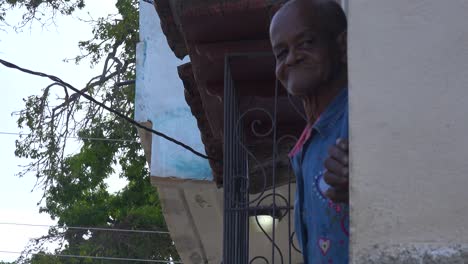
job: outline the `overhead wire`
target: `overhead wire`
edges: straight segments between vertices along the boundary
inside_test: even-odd
[[[92,256],[61,254],[57,254],[35,253],[30,253],[26,255],[32,255],[47,256],[51,257],[70,258],[90,259],[101,260],[126,261],[153,263],[183,264],[184,263],[180,261],[168,260],[158,260],[144,259],[126,258],[108,257]],[[24,254],[21,252],[1,250],[0,249],[0,253],[13,254]]]
[[[151,230],[131,229],[106,228],[94,227],[72,226],[66,226],[56,225],[58,226],[50,225],[34,224],[24,223],[4,222],[0,222],[0,225],[18,226],[37,227],[48,227],[48,228],[52,227],[68,229],[75,230],[83,230],[88,231],[86,230],[95,231],[103,231],[120,232],[137,233],[158,234],[170,234],[170,232],[168,231]]]
[[[0,63],[9,68],[15,69],[32,75],[43,77],[47,78],[55,82],[59,83],[68,88],[83,97],[99,106],[114,114],[137,127],[150,132],[171,142],[191,152],[195,155],[205,159],[221,162],[220,160],[209,156],[197,151],[190,146],[187,145],[182,142],[171,137],[159,131],[149,128],[135,120],[114,109],[95,99],[91,96],[82,91],[81,91],[70,84],[53,75],[46,74],[41,72],[34,71],[20,67],[10,62],[0,59]]]

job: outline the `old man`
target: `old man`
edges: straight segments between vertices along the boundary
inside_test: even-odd
[[[307,119],[307,126],[290,154],[291,161],[296,177],[297,187],[295,203],[295,229],[304,257],[304,263],[348,263],[349,228],[348,141],[347,44],[347,22],[345,14],[339,5],[333,1],[321,0],[293,0],[288,2],[278,10],[272,19],[270,27],[270,38],[276,61],[276,76],[289,93],[302,99]]]

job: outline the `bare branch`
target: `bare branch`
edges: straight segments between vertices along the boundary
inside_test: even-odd
[[[135,84],[135,80],[129,80],[127,81],[118,82],[114,85],[117,87],[125,86],[130,85],[131,85]]]

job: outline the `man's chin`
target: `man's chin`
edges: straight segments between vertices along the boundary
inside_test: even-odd
[[[287,89],[288,91],[291,95],[303,97],[304,96],[311,96],[315,94],[320,90],[320,83],[317,79],[313,78],[308,78],[305,80],[301,81],[295,80],[291,80],[291,78],[287,84]]]
[[[314,89],[311,87],[299,87],[295,86],[297,87],[288,87],[287,91],[292,95],[294,96],[301,97],[308,96],[312,94],[313,94]]]

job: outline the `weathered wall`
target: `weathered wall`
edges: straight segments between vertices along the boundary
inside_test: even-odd
[[[213,182],[203,181],[178,181],[152,177],[152,184],[157,186],[160,199],[163,205],[163,210],[168,227],[182,261],[187,264],[218,264],[222,262],[223,244],[223,190],[217,188]],[[288,263],[289,257],[289,228],[293,228],[294,218],[287,215],[277,223],[275,230],[275,240],[278,248],[275,252],[275,263]],[[268,238],[256,228],[256,221],[250,225],[250,261],[259,256],[263,257],[271,263],[272,245]],[[291,247],[291,263],[297,264],[302,262],[302,256]],[[282,186],[275,191],[288,198],[288,186]],[[266,263],[261,259],[257,258],[251,264]],[[271,203],[271,199],[265,199],[261,205],[265,206]],[[294,196],[295,189],[292,185],[291,196]],[[264,195],[269,195],[272,191],[267,191]],[[271,229],[267,234],[272,237]],[[254,194],[251,199],[258,198]],[[293,244],[297,245],[296,238]],[[282,251],[280,256],[278,249]],[[280,261],[282,255],[283,262]]]
[[[184,98],[184,88],[177,72],[177,66],[189,60],[182,61],[177,59],[167,43],[166,37],[162,32],[158,16],[152,4],[141,1],[140,6],[140,42],[137,47],[136,107],[135,114],[136,120],[142,122],[151,121],[153,128],[169,135],[204,153],[204,147],[201,141],[200,133],[195,120]],[[151,151],[151,175],[162,177],[176,177],[185,179],[212,180],[211,170],[207,161],[194,155],[186,150],[162,138],[153,135]]]
[[[398,263],[404,260],[399,250],[407,248],[410,255],[414,253],[416,263],[432,263],[423,259],[429,254],[458,256],[454,263],[463,263],[463,252],[455,245],[468,243],[468,141],[466,137],[468,130],[467,108],[468,92],[468,0],[441,1],[437,0],[355,0],[349,2],[349,20],[350,127],[352,158],[351,178],[352,234],[352,254],[355,263],[361,263],[358,258],[365,252],[370,255],[395,254],[401,256],[387,262],[378,260],[374,263]],[[440,251],[432,250],[441,246],[449,249]],[[422,245],[430,244],[431,250]],[[444,263],[443,259],[435,263]]]

